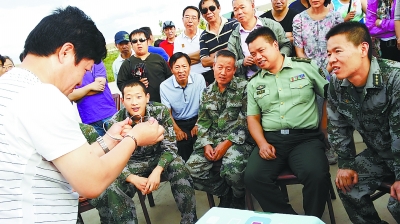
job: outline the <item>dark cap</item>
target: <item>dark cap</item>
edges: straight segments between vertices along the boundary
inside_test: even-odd
[[[163,24],[163,29],[165,29],[169,27],[175,27],[174,23],[171,21],[165,21]]]
[[[116,33],[115,36],[115,42],[116,44],[120,44],[122,42],[129,42],[129,34],[125,31],[120,31]]]

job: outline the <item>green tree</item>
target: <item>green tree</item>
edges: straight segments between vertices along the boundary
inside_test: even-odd
[[[161,33],[161,35],[162,37],[166,35],[165,34],[162,26],[163,22],[160,20],[159,19],[159,23],[158,23],[160,27]]]
[[[200,29],[205,30],[207,26],[206,22],[202,17],[201,19],[198,26]]]

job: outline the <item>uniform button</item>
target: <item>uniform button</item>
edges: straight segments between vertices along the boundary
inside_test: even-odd
[[[281,119],[285,118],[283,117],[285,116],[281,116]]]
[[[279,88],[279,92],[280,91],[283,89]]]
[[[281,102],[281,105],[285,104],[283,103],[285,102]]]
[[[276,74],[276,78],[279,78],[278,74],[277,76]]]

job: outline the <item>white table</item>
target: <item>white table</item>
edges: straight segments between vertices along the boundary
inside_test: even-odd
[[[274,213],[270,213],[258,212],[246,210],[231,209],[225,208],[213,207],[205,214],[200,218],[196,224],[325,224],[318,218],[313,216],[295,215],[282,214]]]

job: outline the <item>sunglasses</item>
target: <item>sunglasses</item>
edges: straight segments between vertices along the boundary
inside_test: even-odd
[[[135,44],[139,41],[142,43],[146,41],[147,39],[140,38],[138,39],[132,39],[131,43]]]
[[[209,8],[202,8],[201,11],[202,14],[206,14],[208,11],[209,9],[212,13],[213,12],[216,10],[216,6],[209,6]]]

